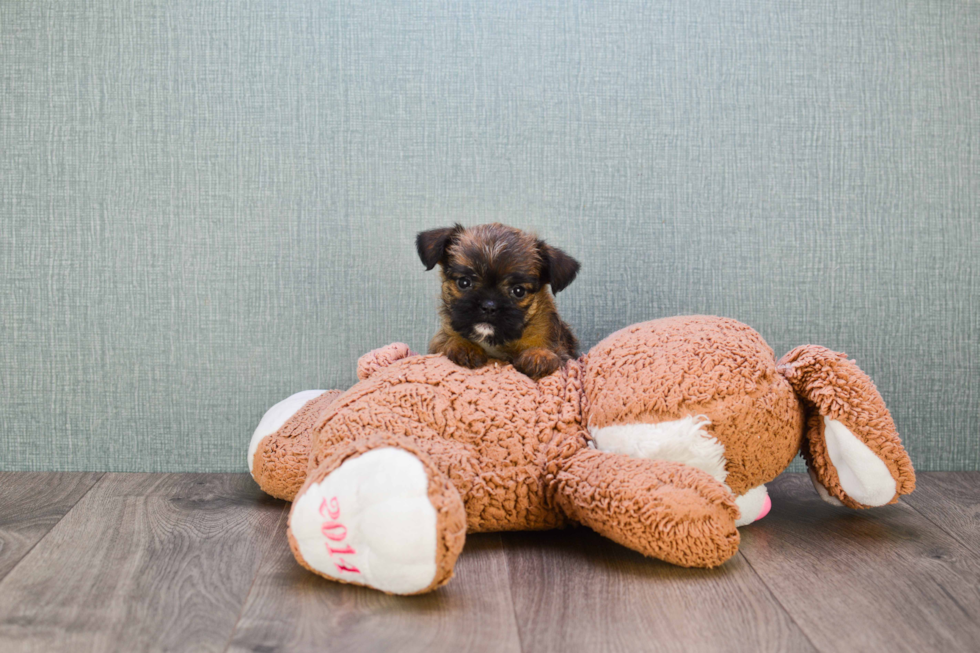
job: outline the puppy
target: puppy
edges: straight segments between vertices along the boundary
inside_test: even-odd
[[[575,259],[526,232],[497,223],[467,228],[458,225],[418,233],[416,241],[418,253],[427,271],[440,264],[442,278],[440,311],[442,327],[429,344],[429,353],[443,353],[456,364],[475,369],[494,359],[511,362],[517,370],[536,380],[557,370],[565,361],[578,356],[576,338],[557,312],[552,295],[567,287],[575,278],[580,266]]]

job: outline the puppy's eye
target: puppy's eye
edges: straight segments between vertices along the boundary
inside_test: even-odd
[[[512,295],[517,298],[521,298],[525,296],[526,292],[525,287],[521,286],[514,286],[511,290]]]
[[[470,279],[466,278],[461,278],[456,280],[457,287],[461,290],[465,290],[471,287],[472,283]]]

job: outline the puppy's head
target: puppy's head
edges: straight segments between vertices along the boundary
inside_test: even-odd
[[[526,232],[497,223],[467,228],[458,225],[419,233],[416,242],[419,256],[428,271],[440,264],[443,279],[442,288],[443,314],[448,318],[451,328],[465,338],[491,346],[499,346],[521,338],[526,325],[540,312],[553,310],[548,289],[557,294],[574,280],[580,264],[562,251]]]

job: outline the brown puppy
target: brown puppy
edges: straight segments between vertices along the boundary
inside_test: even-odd
[[[475,369],[494,359],[511,362],[517,370],[536,380],[555,371],[566,361],[578,355],[576,338],[557,313],[552,295],[567,287],[574,279],[580,267],[576,260],[529,233],[497,223],[465,228],[460,225],[418,233],[416,242],[418,254],[428,271],[439,263],[442,277],[441,329],[430,342],[429,353],[443,353],[456,364]]]

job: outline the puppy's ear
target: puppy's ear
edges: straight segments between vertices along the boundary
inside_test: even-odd
[[[543,241],[537,241],[542,261],[542,270],[541,279],[542,283],[549,283],[553,293],[558,293],[573,282],[581,265],[573,258],[561,250],[547,244]]]
[[[451,227],[443,228],[420,232],[416,238],[416,246],[418,254],[427,271],[432,269],[437,264],[444,261],[446,250],[464,228],[458,223]]]

